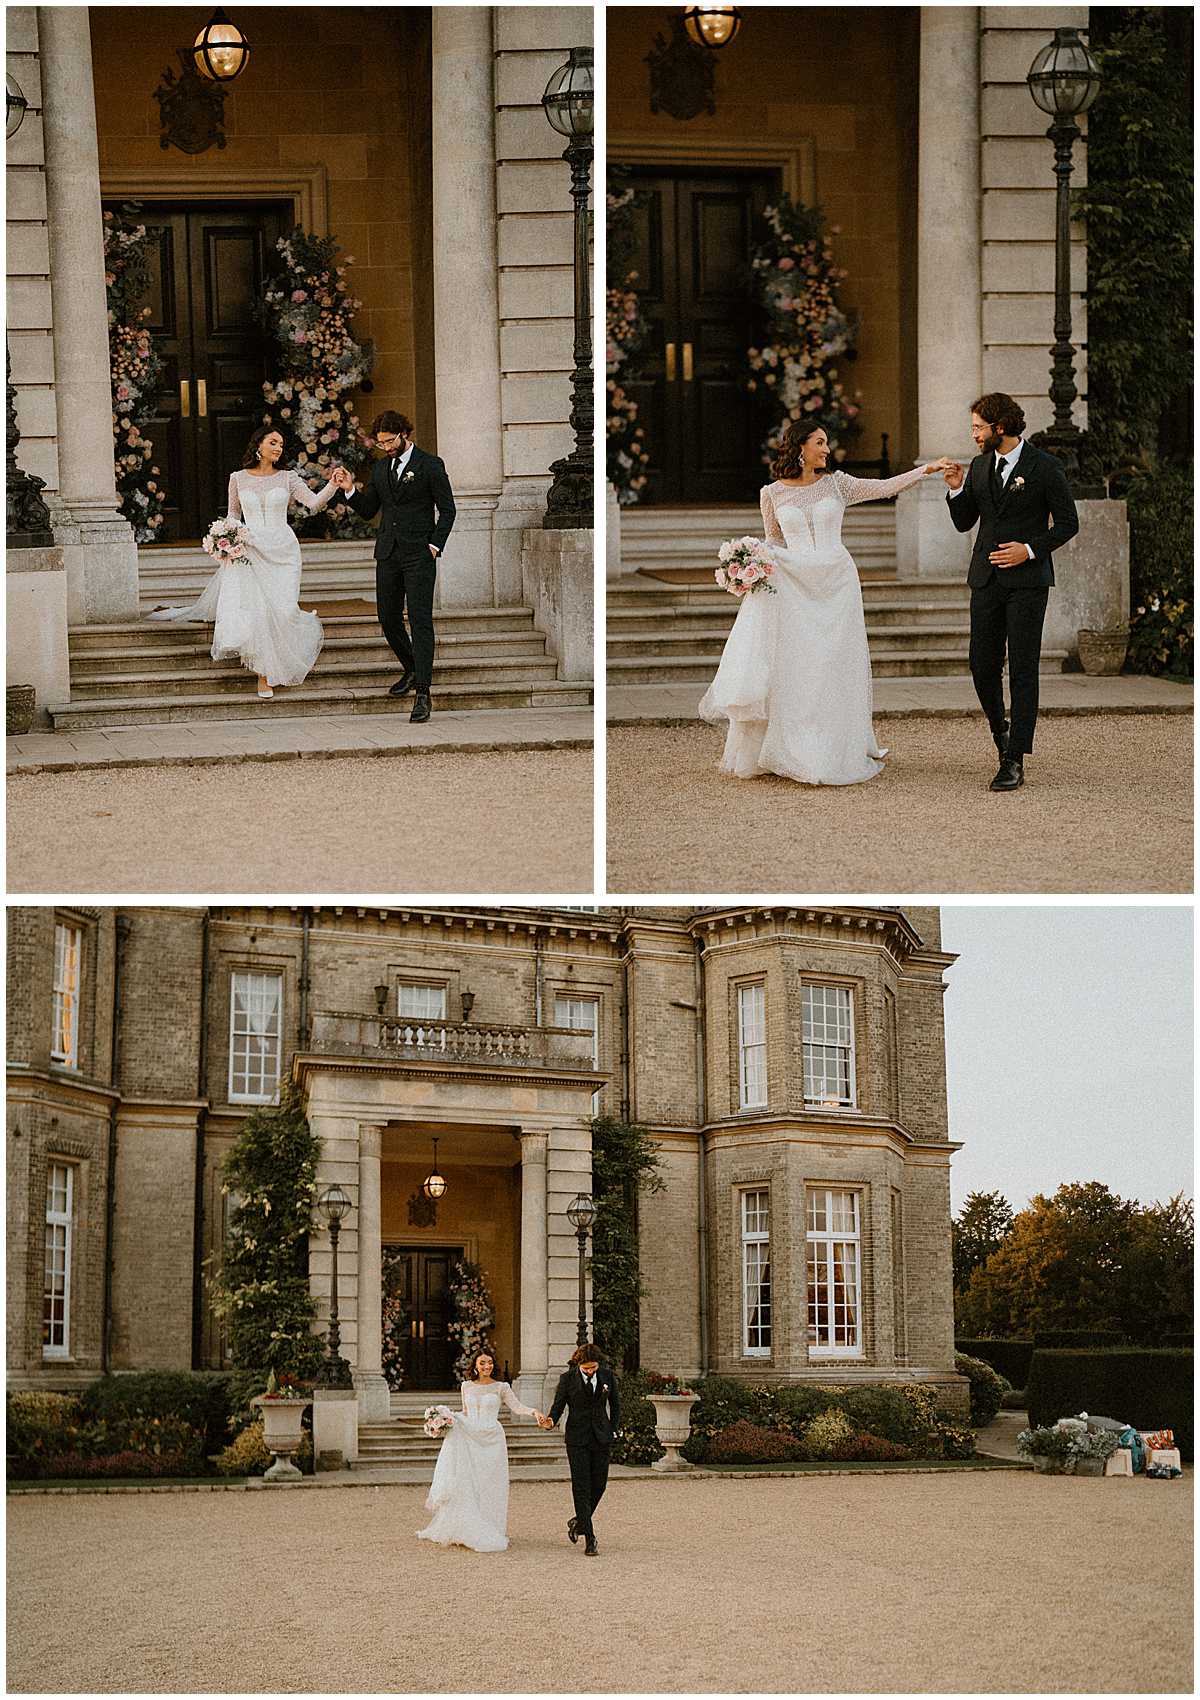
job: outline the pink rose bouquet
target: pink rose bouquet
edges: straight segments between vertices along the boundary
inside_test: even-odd
[[[775,569],[769,546],[760,538],[747,536],[722,543],[719,552],[720,565],[716,568],[715,575],[718,586],[738,597],[762,590],[775,595],[775,587],[770,581]]]
[[[213,522],[202,542],[202,549],[215,558],[221,565],[232,564],[249,564],[249,556],[246,549],[247,536],[244,528],[228,518],[221,518]]]
[[[432,1406],[426,1408],[424,1415],[423,1432],[428,1438],[436,1438],[442,1435],[452,1423],[453,1417],[446,1406]]]

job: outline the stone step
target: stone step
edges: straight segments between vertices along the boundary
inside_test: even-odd
[[[255,677],[238,663],[214,662],[210,659],[205,667],[142,671],[127,667],[110,673],[92,672],[78,678],[72,668],[72,707],[77,706],[77,698],[99,703],[110,698],[134,700],[144,696],[170,696],[184,703],[196,696],[220,694],[250,695],[258,702]],[[460,684],[543,685],[557,679],[557,660],[542,653],[507,658],[472,653],[458,658],[439,655],[434,664],[432,685],[435,692]],[[364,662],[319,659],[300,688],[325,689],[333,696],[341,690],[372,691],[385,695],[399,673],[399,665],[388,650]]]
[[[49,711],[53,729],[64,731],[105,726],[171,724],[201,721],[390,713],[409,715],[412,698],[394,699],[379,689],[314,687],[308,685],[280,690],[272,699],[259,700],[252,679],[241,694],[220,692],[201,695],[164,694],[96,700],[81,699],[62,709]],[[464,710],[590,706],[593,697],[589,686],[550,679],[543,681],[451,684],[433,687],[434,713]]]
[[[666,626],[674,634],[708,635],[718,630],[727,633],[733,623],[739,605],[729,596],[725,606],[705,604],[671,608],[665,614],[623,609],[609,610],[607,621],[607,636],[610,647],[614,640],[662,637]],[[969,604],[964,600],[936,598],[927,602],[869,603],[864,607],[868,632],[892,628],[969,630]]]
[[[715,671],[714,658],[702,656],[652,656],[611,659],[607,667],[608,686],[699,683],[711,681]],[[967,670],[967,653],[964,645],[946,649],[907,649],[877,654],[872,648],[872,670],[875,677],[942,676],[963,675]],[[1040,670],[1044,673],[1060,673],[1067,656],[1066,650],[1047,650],[1042,653]]]
[[[173,645],[136,648],[92,649],[70,654],[71,689],[85,690],[91,680],[107,677],[164,677],[171,674],[202,673],[215,677],[231,664],[214,662],[209,644],[199,639],[189,648]],[[438,658],[443,662],[478,659],[489,663],[547,659],[543,634],[527,632],[438,637]],[[328,670],[333,662],[347,667],[398,671],[398,666],[387,644],[377,636],[373,641],[364,637],[327,639],[311,677]]]
[[[211,625],[202,622],[139,621],[71,627],[69,637],[72,655],[91,649],[133,649],[171,645],[185,647],[210,641]],[[509,632],[531,632],[535,629],[532,610],[527,607],[516,606],[497,608],[442,608],[435,613],[439,643],[445,638],[475,635],[486,637]],[[358,612],[349,614],[320,615],[327,642],[339,637],[382,640],[378,622],[370,613]]]
[[[375,574],[372,541],[302,542],[301,598],[374,596]],[[161,602],[184,605],[194,600],[215,571],[213,563],[196,542],[192,544],[144,547],[138,551],[139,603],[145,611]]]

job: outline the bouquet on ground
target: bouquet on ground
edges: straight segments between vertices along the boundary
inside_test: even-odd
[[[249,556],[247,552],[247,534],[245,528],[228,518],[219,518],[212,523],[202,543],[203,550],[218,560],[220,564],[249,564]]]
[[[721,545],[719,552],[720,565],[716,568],[715,575],[718,586],[739,597],[761,589],[775,595],[775,587],[770,581],[775,569],[769,546],[760,538],[746,536],[727,541]]]
[[[424,1411],[423,1432],[428,1438],[439,1438],[451,1425],[454,1418],[446,1406],[430,1406]]]

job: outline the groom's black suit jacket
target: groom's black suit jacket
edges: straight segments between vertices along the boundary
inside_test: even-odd
[[[443,460],[415,446],[403,473],[396,479],[392,457],[384,457],[374,465],[370,479],[362,491],[350,494],[345,498],[354,511],[368,521],[383,510],[374,550],[377,561],[424,551],[428,559],[427,545],[433,544],[441,554],[452,528],[457,510]]]
[[[620,1425],[620,1402],[616,1377],[607,1365],[599,1365],[596,1375],[597,1389],[593,1395],[577,1366],[571,1366],[559,1379],[553,1403],[548,1415],[556,1424],[566,1408],[565,1442],[567,1446],[584,1446],[593,1441],[604,1447],[612,1446],[615,1431]]]
[[[972,458],[960,493],[946,495],[952,523],[960,533],[979,525],[968,572],[968,585],[982,589],[995,577],[1013,589],[1044,588],[1054,584],[1052,550],[1063,547],[1079,530],[1078,516],[1061,463],[1053,456],[1025,441],[1010,474],[1008,483],[997,499],[995,480],[996,455],[992,450]],[[1015,568],[995,568],[988,557],[998,545],[1014,542],[1026,544],[1033,549],[1034,558]]]

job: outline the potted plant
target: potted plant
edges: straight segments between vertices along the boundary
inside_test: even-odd
[[[651,1467],[660,1471],[679,1471],[693,1468],[680,1454],[680,1449],[690,1436],[691,1408],[700,1396],[677,1376],[648,1372],[646,1376],[645,1396],[654,1405],[657,1437],[665,1450],[664,1457],[655,1461]]]
[[[6,686],[6,735],[24,735],[32,729],[36,708],[36,693],[34,685],[19,684]]]
[[[1082,628],[1077,632],[1078,651],[1082,668],[1088,675],[1114,675],[1120,673],[1125,663],[1129,640],[1129,626],[1126,622],[1099,629]]]
[[[1037,1473],[1088,1475],[1102,1476],[1108,1458],[1117,1447],[1117,1434],[1108,1431],[1095,1433],[1055,1426],[1027,1429],[1018,1434],[1017,1447],[1019,1455],[1031,1459]]]
[[[249,1403],[261,1411],[265,1446],[274,1456],[275,1461],[264,1474],[264,1481],[273,1481],[299,1479],[302,1472],[290,1461],[301,1445],[304,1412],[311,1403],[311,1388],[288,1373],[277,1377],[272,1369],[266,1390]]]

